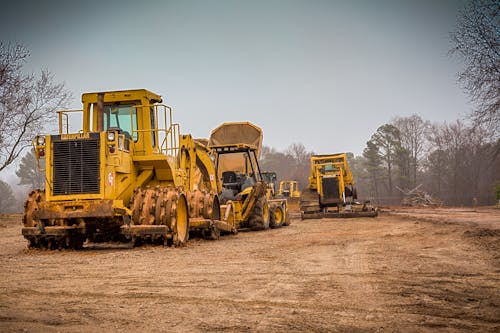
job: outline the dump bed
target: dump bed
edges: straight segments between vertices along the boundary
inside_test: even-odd
[[[209,146],[215,146],[239,144],[247,144],[256,148],[257,157],[260,158],[263,136],[261,128],[249,122],[228,122],[222,124],[212,131],[209,140]]]

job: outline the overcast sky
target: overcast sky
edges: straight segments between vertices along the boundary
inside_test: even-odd
[[[319,153],[348,151],[361,154],[366,142],[378,127],[396,116],[408,116],[415,113],[430,121],[452,121],[465,116],[472,109],[455,78],[462,65],[447,54],[450,47],[449,34],[455,27],[457,13],[464,5],[464,1],[156,1],[20,1],[3,2],[0,14],[0,41],[25,44],[32,54],[26,69],[36,71],[45,68],[56,74],[57,80],[64,81],[75,97],[70,108],[81,108],[80,97],[83,92],[145,88],[162,95],[165,103],[174,106],[174,117],[181,125],[182,132],[198,137],[207,137],[212,129],[225,121],[251,121],[264,129],[264,144],[282,150],[292,143],[303,143],[307,149]]]

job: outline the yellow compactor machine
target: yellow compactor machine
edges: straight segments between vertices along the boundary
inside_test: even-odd
[[[369,200],[363,203],[357,202],[357,192],[354,184],[354,180],[348,164],[347,156],[344,152],[339,154],[325,155],[313,155],[310,160],[311,164],[309,177],[308,188],[302,191],[300,199],[300,208],[302,219],[329,217],[339,217],[343,218],[356,217],[374,217],[378,215],[377,209],[371,206]]]
[[[146,90],[134,90],[87,93],[82,95],[83,110],[59,112],[59,134],[39,136],[34,141],[36,155],[45,167],[45,189],[31,192],[25,206],[22,233],[31,247],[56,248],[81,248],[86,239],[93,242],[116,241],[150,242],[181,246],[187,242],[190,231],[199,230],[207,237],[218,238],[220,231],[236,232],[235,225],[221,220],[219,197],[220,188],[210,150],[187,134],[181,134],[179,125],[172,122],[172,108],[162,104],[161,96]],[[75,112],[81,113],[82,129],[75,133],[69,133],[68,116]]]
[[[246,228],[254,230],[261,230],[269,228],[277,228],[290,223],[286,199],[276,199],[271,192],[272,188],[266,181],[260,170],[259,161],[262,139],[262,130],[255,125],[248,122],[232,122],[224,123],[212,131],[208,144],[215,156],[217,175],[222,185],[220,195],[222,216],[228,223],[233,224],[239,229]]]

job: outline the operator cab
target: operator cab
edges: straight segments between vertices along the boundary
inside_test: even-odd
[[[217,174],[222,184],[222,190],[220,198],[222,203],[232,200],[238,200],[247,194],[242,194],[246,189],[254,186],[257,182],[262,181],[262,176],[258,164],[255,149],[248,145],[225,145],[212,147],[216,152],[216,166]]]
[[[104,129],[108,131],[116,131],[120,134],[124,134],[129,141],[132,138],[131,133],[133,133],[135,143],[138,139],[137,132],[137,116],[136,107],[132,104],[116,104],[108,105],[104,105],[103,111],[104,115]]]
[[[255,184],[254,178],[243,173],[235,171],[224,171],[222,174],[222,188],[223,186],[222,196],[224,200],[236,200],[238,194],[246,189],[246,188],[254,186]]]

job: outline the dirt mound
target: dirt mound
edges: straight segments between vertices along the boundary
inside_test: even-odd
[[[490,253],[500,266],[500,229],[479,228],[475,230],[468,230],[463,233],[464,237],[467,238],[472,239],[475,244],[479,247],[485,250]]]

